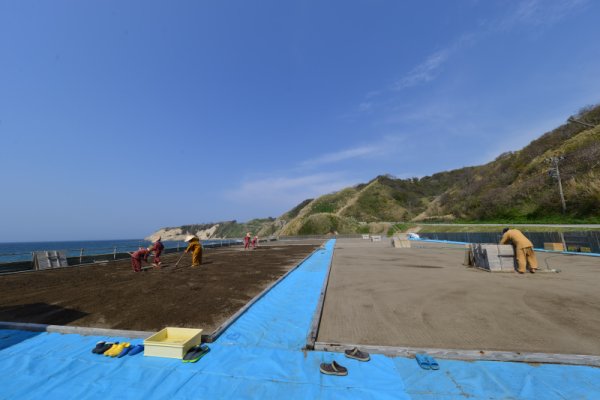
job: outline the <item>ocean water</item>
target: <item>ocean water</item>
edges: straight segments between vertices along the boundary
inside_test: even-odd
[[[0,243],[0,263],[19,261],[27,261],[32,260],[32,251],[59,250],[67,250],[67,257],[79,256],[82,250],[84,255],[111,254],[116,250],[118,252],[129,252],[137,250],[140,246],[145,247],[149,246],[151,242],[140,239],[127,239],[125,240],[76,241],[40,242]],[[187,243],[172,241],[163,241],[166,248],[186,247]]]

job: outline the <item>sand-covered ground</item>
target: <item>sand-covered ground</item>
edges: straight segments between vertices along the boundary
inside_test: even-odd
[[[428,244],[425,248],[395,249],[387,242],[376,243],[359,240],[337,240],[332,268],[317,341],[328,343],[346,343],[408,347],[600,355],[600,258],[592,257],[537,253],[541,268],[560,268],[563,272],[519,275],[515,273],[490,273],[463,266],[464,249],[458,246]]]
[[[23,322],[148,331],[154,331],[170,326],[203,328],[205,333],[210,333],[269,285],[295,266],[322,243],[318,241],[304,241],[300,243],[276,242],[253,250],[245,251],[239,247],[208,249],[204,252],[203,265],[199,268],[191,268],[190,254],[185,256],[179,266],[175,267],[179,254],[162,255],[164,268],[140,273],[133,273],[128,260],[102,265],[72,267],[54,270],[13,274],[0,276],[0,321]]]

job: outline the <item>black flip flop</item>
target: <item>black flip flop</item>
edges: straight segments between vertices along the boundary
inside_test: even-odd
[[[195,346],[188,351],[184,357],[182,361],[188,363],[194,363],[198,361],[199,360],[210,351],[210,348],[206,345],[197,345],[199,346]]]
[[[113,346],[114,345],[119,343],[117,342],[105,342],[104,345],[101,346],[96,349],[94,349],[94,353],[97,354],[103,354]]]
[[[95,347],[92,351],[92,353],[96,354],[100,354],[99,351],[102,347],[103,348],[106,342],[104,341],[101,341],[97,342]]]

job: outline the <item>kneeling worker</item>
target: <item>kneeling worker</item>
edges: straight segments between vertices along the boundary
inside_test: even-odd
[[[191,235],[185,238],[185,242],[189,243],[187,249],[186,247],[185,253],[192,252],[192,267],[199,267],[202,262],[202,245],[201,245],[198,237]]]
[[[506,228],[502,231],[503,235],[500,244],[505,244],[510,243],[513,245],[518,266],[518,273],[522,274],[525,273],[527,265],[529,266],[529,270],[531,273],[535,273],[538,267],[537,260],[533,249],[533,245],[520,230]]]

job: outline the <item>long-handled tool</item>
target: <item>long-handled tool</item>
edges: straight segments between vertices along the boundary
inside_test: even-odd
[[[178,260],[174,267],[177,267],[180,262],[186,253],[184,252]]]

